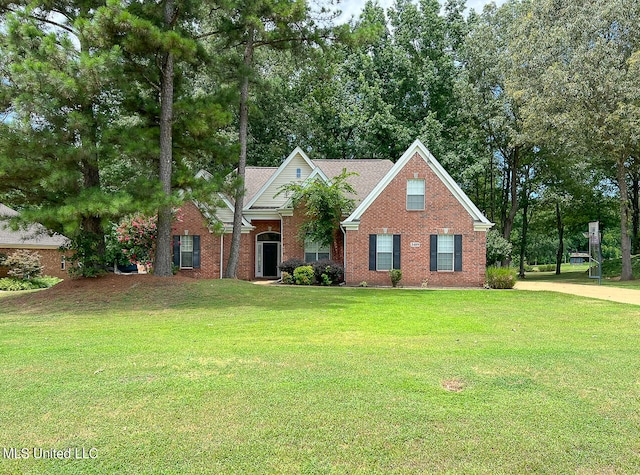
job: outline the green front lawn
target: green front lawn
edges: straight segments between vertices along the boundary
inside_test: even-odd
[[[120,294],[72,289],[53,302],[40,299],[47,291],[25,297],[3,297],[0,309],[0,440],[5,448],[95,448],[96,459],[58,460],[0,458],[0,473],[112,474],[291,473],[580,473],[640,473],[640,307],[544,292],[420,290],[268,287],[233,281],[169,281],[152,287],[150,278],[136,277],[135,285]]]

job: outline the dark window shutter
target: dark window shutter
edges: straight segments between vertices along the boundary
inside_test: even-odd
[[[462,272],[462,235],[454,235],[454,271],[458,272]]]
[[[376,263],[377,241],[377,235],[371,234],[369,237],[369,270],[376,270]]]
[[[179,267],[180,263],[180,236],[174,235],[173,238],[173,263],[174,265]]]
[[[393,237],[393,264],[392,269],[401,269],[401,235],[395,234]]]
[[[200,268],[201,257],[200,246],[200,236],[198,235],[194,235],[193,238],[193,268]]]
[[[437,271],[437,235],[430,235],[430,271]]]

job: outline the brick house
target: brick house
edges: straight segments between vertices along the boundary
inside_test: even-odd
[[[32,224],[28,228],[15,231],[8,226],[5,219],[17,216],[18,212],[0,203],[0,253],[9,255],[16,251],[25,249],[40,254],[43,267],[43,274],[64,279],[68,277],[68,272],[64,254],[60,251],[60,247],[68,244],[68,238],[59,234],[52,234],[39,224]],[[5,277],[7,269],[0,266],[0,277]]]
[[[369,285],[390,285],[388,270],[399,267],[403,273],[402,285],[420,285],[480,287],[485,282],[486,231],[494,226],[477,208],[421,142],[417,139],[395,164],[388,160],[312,160],[297,147],[279,167],[247,167],[245,183],[246,190],[238,278],[247,280],[279,277],[278,264],[295,256],[308,262],[328,258],[344,265],[346,283],[354,286],[365,280]],[[233,201],[226,196],[218,195],[222,205],[214,210],[197,203],[186,203],[183,208],[183,221],[174,225],[174,262],[184,274],[208,278],[221,278],[229,255],[233,217]],[[355,190],[355,210],[343,220],[338,238],[332,246],[323,248],[312,242],[300,242],[297,230],[303,218],[302,210],[292,208],[287,197],[278,193],[283,185],[295,181],[318,179],[329,180],[344,171],[357,173],[348,179]],[[222,232],[213,232],[215,223]]]

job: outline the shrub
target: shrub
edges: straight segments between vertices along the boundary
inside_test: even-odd
[[[290,285],[294,283],[291,273],[284,271],[282,271],[281,274],[281,280],[283,284],[287,284]]]
[[[15,278],[0,278],[0,290],[7,291],[11,291],[32,290],[36,289],[49,288],[63,280],[55,277],[44,276],[30,279],[31,280],[26,280]]]
[[[491,230],[487,232],[486,241],[486,259],[487,265],[494,265],[507,259],[510,257],[512,250],[512,244],[506,239],[496,230]]]
[[[4,265],[9,268],[7,275],[20,279],[28,279],[39,276],[42,272],[43,268],[41,264],[41,257],[39,253],[26,250],[18,250],[7,257],[4,261]]]
[[[291,258],[281,263],[278,267],[281,272],[285,272],[293,276],[295,269],[306,264],[304,261],[298,258]]]
[[[305,266],[301,266],[295,269],[293,273],[293,280],[296,285],[312,285],[314,280],[314,274],[313,267],[309,265]]]
[[[389,271],[389,274],[392,285],[392,287],[397,287],[398,284],[402,278],[402,271],[399,269],[393,269]]]
[[[488,267],[486,273],[487,285],[493,289],[512,289],[516,282],[516,276],[517,274],[515,269],[510,267]]]
[[[368,283],[365,281],[363,281],[359,283],[359,287],[363,287],[364,288],[368,287]]]
[[[336,284],[344,281],[344,270],[342,265],[330,260],[321,260],[312,264],[316,281],[323,283],[323,285],[331,285],[332,282]],[[322,276],[324,273],[330,281],[331,283],[326,284]]]
[[[548,272],[555,271],[556,269],[556,265],[554,264],[549,264],[545,265],[540,265],[538,266],[538,270],[541,272]]]
[[[524,266],[524,271],[527,272],[532,272],[534,271],[534,267],[530,265],[526,264]]]
[[[6,254],[2,253],[0,253],[0,266],[4,266],[4,261],[6,260],[7,256]]]

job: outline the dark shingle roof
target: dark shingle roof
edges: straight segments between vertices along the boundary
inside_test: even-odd
[[[57,248],[68,243],[68,238],[59,234],[51,234],[41,225],[36,223],[29,226],[28,228],[15,231],[10,228],[6,220],[8,218],[18,216],[18,212],[0,203],[0,248],[5,247],[11,247],[50,248]]]

